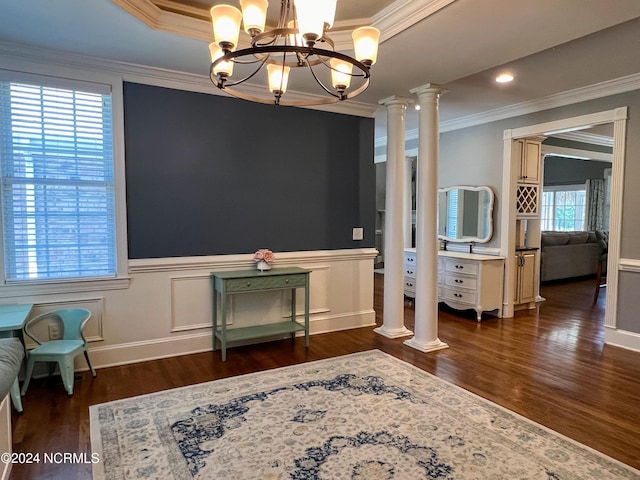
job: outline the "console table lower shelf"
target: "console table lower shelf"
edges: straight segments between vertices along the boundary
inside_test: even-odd
[[[218,340],[220,341],[222,361],[226,361],[226,350],[228,341],[238,341],[268,337],[290,333],[294,335],[302,330],[305,334],[305,346],[309,346],[309,270],[296,267],[288,268],[276,268],[265,271],[251,270],[216,272],[211,272],[212,286],[212,310],[213,332],[212,339],[213,351],[216,351]],[[291,320],[267,324],[228,329],[226,320],[227,316],[226,307],[228,295],[241,293],[260,292],[274,290],[288,290],[291,289]],[[305,298],[304,325],[296,320],[296,288],[303,288]],[[220,298],[220,311],[221,321],[218,329],[218,294]]]

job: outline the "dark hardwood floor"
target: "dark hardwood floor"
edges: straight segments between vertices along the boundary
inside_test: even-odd
[[[456,312],[444,309],[440,311],[439,338],[449,344],[448,349],[426,354],[402,345],[403,339],[387,339],[366,328],[312,336],[309,349],[305,349],[303,339],[279,341],[229,349],[227,363],[220,362],[220,352],[197,354],[99,370],[94,380],[86,371],[76,383],[74,397],[67,396],[57,377],[33,381],[24,400],[24,414],[13,414],[13,443],[15,452],[48,452],[91,453],[88,410],[90,405],[226,377],[371,349],[379,349],[408,362],[636,468],[640,468],[640,353],[603,345],[603,318],[606,289],[602,290],[597,304],[592,304],[595,278],[542,286],[541,293],[547,299],[538,309],[519,312],[511,319],[499,319],[488,316],[479,324],[473,312]],[[11,479],[91,479],[91,464],[15,465]],[[375,304],[377,323],[382,323],[382,275],[375,274]],[[413,308],[407,303],[405,310],[406,326],[413,328]]]

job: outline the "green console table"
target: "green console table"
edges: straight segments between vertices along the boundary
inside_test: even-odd
[[[266,271],[252,270],[211,272],[212,290],[213,351],[216,351],[218,340],[220,340],[222,361],[226,361],[226,353],[227,341],[237,341],[272,336],[289,333],[295,335],[299,331],[305,331],[305,345],[309,346],[309,270],[297,267],[286,268],[275,268]],[[291,289],[291,319],[283,322],[228,329],[227,324],[227,296],[233,294]],[[299,323],[296,319],[296,288],[304,288],[305,303],[304,318],[304,324]],[[219,294],[221,320],[218,326],[218,294]]]

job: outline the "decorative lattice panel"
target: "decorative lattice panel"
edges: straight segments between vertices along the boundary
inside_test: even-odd
[[[538,215],[538,185],[518,185],[517,190],[517,215],[521,217],[530,217]]]

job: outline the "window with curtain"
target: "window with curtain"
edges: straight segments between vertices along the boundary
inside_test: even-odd
[[[585,227],[586,195],[586,190],[584,184],[580,185],[566,185],[550,187],[545,186],[543,190],[542,200],[541,225],[542,230],[557,231],[583,231]]]
[[[2,216],[2,234],[5,282],[77,279],[115,277],[117,269],[113,145],[112,134],[112,98],[105,86],[79,85],[59,80],[54,86],[10,81],[0,79],[0,160]]]

